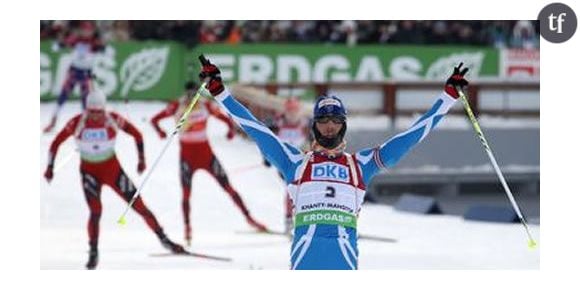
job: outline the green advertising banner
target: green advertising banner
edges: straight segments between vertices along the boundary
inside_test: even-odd
[[[361,45],[353,47],[317,44],[307,45],[281,44],[201,45],[192,50],[188,50],[179,43],[160,41],[126,42],[109,44],[109,48],[103,53],[98,53],[95,57],[93,71],[100,86],[111,99],[171,99],[181,94],[185,80],[197,75],[198,64],[197,57],[202,53],[221,68],[223,79],[227,82],[235,82],[261,84],[272,82],[286,83],[293,82],[379,82],[391,79],[400,80],[443,80],[447,78],[454,65],[463,62],[470,67],[470,78],[499,76],[499,54],[496,49],[464,46],[406,46],[384,45]],[[52,41],[41,42],[40,57],[40,100],[52,100],[59,94],[71,61],[71,52],[67,50],[55,51],[51,50]],[[78,87],[72,97],[78,97]]]
[[[310,45],[276,44],[254,44],[232,45],[218,44],[214,45],[202,45],[195,48],[190,59],[196,59],[200,53],[204,53],[209,59],[220,67],[224,80],[245,83],[254,83],[277,82],[281,83],[296,82],[380,82],[388,79],[415,80],[445,80],[454,66],[461,62],[470,67],[471,78],[482,76],[497,77],[499,73],[498,65],[499,59],[497,49],[461,46],[411,46],[379,45],[361,45],[353,47],[317,44]]]
[[[94,60],[93,70],[100,88],[108,95],[109,99],[153,99],[174,98],[183,92],[183,84],[186,78],[186,70],[184,58],[186,50],[181,44],[170,42],[152,42],[126,42],[109,44],[105,52],[97,53]],[[69,67],[71,62],[71,51],[67,49],[53,51],[51,41],[43,41],[40,48],[40,100],[53,99],[59,95]],[[78,85],[71,98],[78,98],[79,90]]]

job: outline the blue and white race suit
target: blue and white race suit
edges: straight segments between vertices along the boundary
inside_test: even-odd
[[[294,233],[291,251],[291,269],[341,269],[350,270],[358,268],[357,226],[357,217],[364,199],[366,185],[379,170],[393,168],[413,147],[424,139],[436,126],[453,105],[456,100],[444,92],[439,95],[433,106],[408,129],[396,135],[377,147],[360,150],[353,155],[345,153],[333,158],[314,152],[303,153],[298,148],[283,142],[265,126],[260,122],[226,90],[215,98],[232,118],[257,144],[268,161],[275,166],[283,176],[290,192],[294,207]]]

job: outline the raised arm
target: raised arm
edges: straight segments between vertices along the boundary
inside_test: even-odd
[[[169,103],[166,107],[166,108],[161,111],[152,117],[151,121],[151,124],[154,128],[158,134],[160,138],[164,139],[167,135],[165,131],[159,126],[159,122],[164,119],[168,117],[172,116],[177,112],[179,105],[179,101],[177,100]]]
[[[455,103],[459,97],[455,87],[463,87],[469,83],[463,78],[468,69],[460,70],[462,63],[453,70],[453,75],[447,80],[444,91],[438,97],[431,109],[414,122],[411,127],[389,139],[384,143],[374,148],[365,149],[357,152],[356,156],[362,171],[365,184],[368,184],[371,178],[382,169],[392,168],[408,153],[430,133],[447,113]]]
[[[244,106],[237,101],[223,85],[219,69],[204,58],[200,57],[203,66],[200,75],[200,79],[207,82],[207,89],[215,98],[228,115],[256,142],[261,152],[271,164],[273,164],[284,177],[287,183],[292,182],[295,177],[296,170],[303,160],[303,153],[295,147],[284,143],[263,124],[256,119]]]

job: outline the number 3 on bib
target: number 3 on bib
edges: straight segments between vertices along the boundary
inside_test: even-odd
[[[334,198],[335,196],[335,188],[331,186],[328,186],[326,189],[325,197],[327,197]]]

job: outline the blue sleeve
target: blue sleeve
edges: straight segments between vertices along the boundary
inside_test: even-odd
[[[283,176],[287,183],[294,181],[295,174],[296,170],[302,162],[304,155],[300,150],[289,144],[283,142],[264,125],[259,121],[241,104],[226,90],[215,98],[233,120],[256,142],[261,152],[270,163],[274,165]]]
[[[359,163],[365,184],[368,184],[372,177],[378,173],[383,168],[392,168],[416,145],[422,141],[437,125],[453,105],[456,100],[447,94],[443,92],[435,102],[431,109],[422,116],[408,129],[394,136],[378,147],[365,149],[357,152],[356,156]]]

